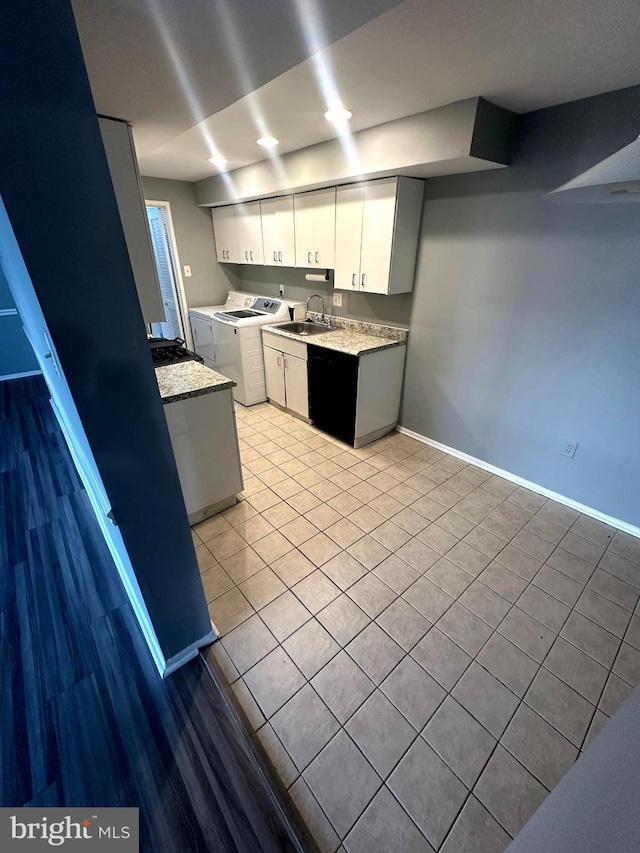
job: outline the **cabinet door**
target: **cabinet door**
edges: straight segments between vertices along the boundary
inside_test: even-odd
[[[336,226],[334,287],[347,290],[360,290],[360,262],[362,235],[364,188],[363,183],[338,187],[336,199]]]
[[[295,267],[295,237],[293,203],[293,195],[272,199],[266,199],[261,202],[261,209],[265,265]]]
[[[195,352],[202,356],[208,365],[216,365],[216,355],[211,321],[195,315],[190,315],[190,321],[192,330]]]
[[[237,235],[234,209],[233,205],[228,207],[212,208],[212,218],[217,258],[219,262],[227,262],[238,263],[238,250]]]
[[[366,182],[364,192],[361,262],[360,269],[360,289],[366,292],[388,294],[395,221],[397,178]]]
[[[235,216],[238,239],[238,259],[239,263],[259,265],[264,265],[264,256],[260,207],[260,200],[251,203],[235,205]]]
[[[265,199],[261,201],[261,216],[263,236],[264,258],[265,265],[270,266],[278,266],[278,256],[279,242],[278,225],[276,213],[276,205],[277,199]]]
[[[284,357],[282,353],[265,346],[264,349],[265,374],[266,382],[266,389],[268,398],[278,404],[284,407],[286,406],[285,379],[284,366]]]
[[[315,267],[314,256],[314,192],[294,195],[295,248],[295,266],[300,267]]]
[[[286,354],[283,354],[284,361],[286,392],[286,407],[307,419],[309,410],[308,399],[308,390],[307,363],[304,359]]]
[[[336,187],[325,189],[313,192],[314,202],[314,243],[313,266],[327,268],[333,268],[335,263],[336,213]]]

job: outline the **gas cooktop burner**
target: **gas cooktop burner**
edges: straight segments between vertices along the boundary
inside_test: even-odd
[[[163,366],[192,360],[203,363],[204,359],[199,355],[187,349],[184,345],[184,340],[177,338],[174,340],[170,340],[162,338],[150,338],[149,343],[154,367]]]

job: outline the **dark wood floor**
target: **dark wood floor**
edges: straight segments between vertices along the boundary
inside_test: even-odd
[[[52,412],[41,377],[0,382],[0,806],[140,806],[141,850],[160,851],[292,851],[301,849],[285,800],[278,800],[229,704],[226,694],[199,657],[163,682],[158,676]]]

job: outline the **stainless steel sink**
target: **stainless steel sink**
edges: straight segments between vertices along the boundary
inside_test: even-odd
[[[276,328],[302,336],[311,336],[326,333],[332,331],[332,327],[328,324],[319,323],[307,321],[302,322],[298,321],[278,324]]]

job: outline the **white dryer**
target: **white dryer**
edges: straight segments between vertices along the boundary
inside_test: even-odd
[[[252,405],[267,400],[261,326],[289,320],[304,318],[304,304],[289,302],[279,298],[264,297],[230,290],[224,306],[207,306],[190,309],[189,314],[193,334],[195,351],[204,358],[204,363],[238,383],[233,390],[235,399],[244,405]]]

